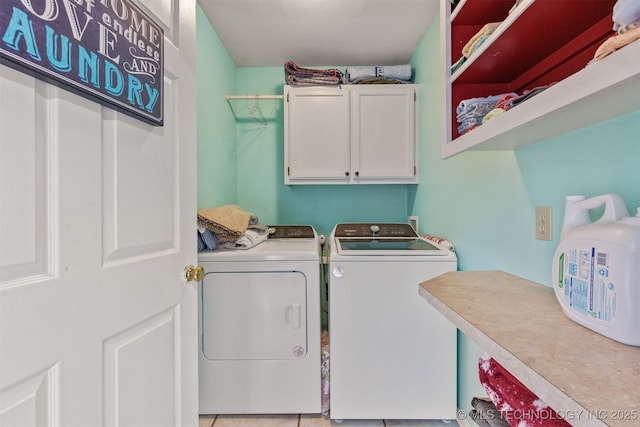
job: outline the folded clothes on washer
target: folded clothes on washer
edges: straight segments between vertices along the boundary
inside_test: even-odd
[[[249,249],[268,239],[269,232],[266,226],[259,224],[255,224],[249,226],[245,232],[236,240],[232,242],[225,242],[220,245],[220,249]]]
[[[218,239],[216,235],[212,231],[198,225],[197,239],[198,237],[198,252],[201,252],[205,250],[213,250],[217,249],[218,245]]]
[[[236,205],[225,205],[218,207],[201,209],[197,211],[198,233],[198,251],[221,249],[249,249],[268,239],[268,227],[258,222],[258,218],[252,213]]]

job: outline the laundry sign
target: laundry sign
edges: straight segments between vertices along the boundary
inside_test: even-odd
[[[129,0],[0,0],[0,62],[17,67],[54,83],[59,83],[95,101],[108,104],[126,113],[155,125],[163,125],[164,30]]]

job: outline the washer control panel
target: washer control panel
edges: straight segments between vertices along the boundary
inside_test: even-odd
[[[334,237],[359,237],[357,238],[370,237],[375,238],[384,237],[413,238],[418,236],[414,229],[409,224],[397,223],[346,223],[342,224],[337,224],[334,233]]]

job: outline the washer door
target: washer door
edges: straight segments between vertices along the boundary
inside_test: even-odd
[[[271,360],[298,359],[304,357],[307,351],[306,277],[302,272],[288,271],[286,272],[233,272],[209,273],[203,278],[201,299],[202,309],[202,349],[204,357],[210,360]]]

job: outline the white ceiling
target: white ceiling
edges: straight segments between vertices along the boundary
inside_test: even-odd
[[[439,12],[439,0],[197,0],[235,63],[239,67],[270,67],[283,66],[285,62],[290,60],[302,67],[325,66],[349,66],[406,64],[416,49],[432,19]]]

